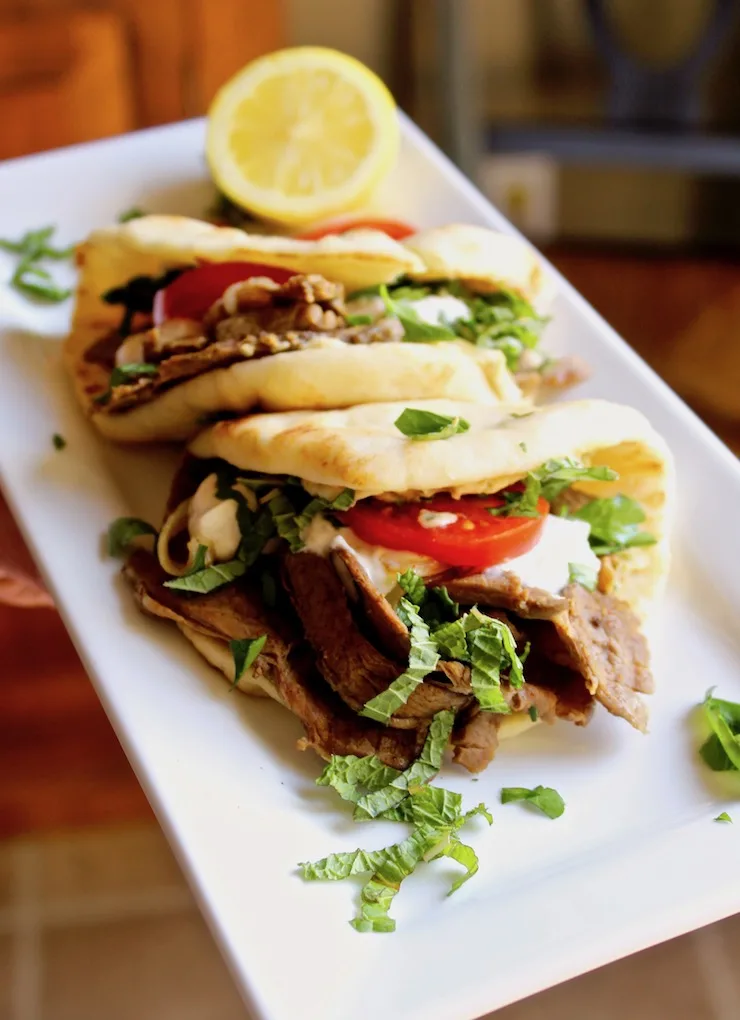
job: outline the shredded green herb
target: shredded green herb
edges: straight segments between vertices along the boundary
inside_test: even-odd
[[[56,228],[52,225],[38,229],[28,231],[18,240],[0,239],[0,249],[18,256],[18,262],[9,282],[12,287],[27,297],[50,303],[58,303],[67,299],[72,293],[71,289],[61,288],[54,282],[50,272],[40,264],[44,260],[66,260],[72,258],[75,250],[74,245],[64,248],[55,248],[50,242]]]

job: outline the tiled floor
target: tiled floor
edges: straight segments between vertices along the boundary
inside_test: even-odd
[[[159,830],[153,822],[129,826],[89,830],[65,836],[51,836],[0,843],[0,1020],[249,1020],[244,1007]],[[609,966],[496,1013],[496,1020],[735,1020],[740,1014],[740,976],[736,977],[734,961],[740,948],[740,916]]]

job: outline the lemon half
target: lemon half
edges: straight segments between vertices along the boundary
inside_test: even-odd
[[[216,184],[232,201],[264,218],[291,225],[300,225],[350,210],[364,203],[393,166],[398,152],[400,131],[394,99],[382,81],[359,61],[335,50],[318,47],[299,47],[278,51],[249,63],[219,90],[208,112],[207,157]]]

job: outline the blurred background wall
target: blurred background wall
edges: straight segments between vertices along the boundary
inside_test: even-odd
[[[307,43],[333,46],[355,55],[385,77],[406,109],[432,134],[444,142],[442,121],[448,96],[439,93],[440,71],[450,59],[449,41],[440,42],[439,23],[442,7],[453,7],[468,76],[468,113],[475,127],[530,129],[526,153],[493,142],[477,161],[474,173],[493,198],[533,237],[603,240],[667,246],[737,246],[740,221],[736,172],[740,176],[740,143],[733,173],[687,171],[679,148],[652,166],[636,166],[634,158],[621,159],[618,152],[595,163],[555,157],[531,135],[538,126],[603,128],[608,110],[609,75],[589,22],[586,0],[454,0],[446,5],[433,0],[161,0],[0,0],[0,159],[203,113],[219,84],[252,57],[277,46]],[[671,65],[690,52],[715,6],[715,0],[606,0],[616,39],[635,57],[657,67]],[[734,23],[697,81],[700,129],[740,136],[740,44]]]

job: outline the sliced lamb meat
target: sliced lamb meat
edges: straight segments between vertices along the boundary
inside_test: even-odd
[[[267,649],[272,642],[283,643],[286,647],[295,642],[296,637],[282,615],[264,607],[259,581],[245,578],[205,595],[194,597],[164,586],[164,582],[170,579],[153,554],[138,548],[129,557],[123,571],[133,585],[136,601],[149,613],[183,623],[205,635],[226,640],[252,638],[268,633]]]
[[[408,631],[395,612],[386,598],[375,586],[355,556],[350,549],[339,547],[332,552],[332,562],[354,601],[359,601],[362,612],[380,649],[391,657],[402,662],[408,659],[410,644]]]
[[[208,636],[225,641],[268,634],[268,640],[259,658],[267,660],[269,678],[282,704],[301,720],[306,733],[302,746],[312,746],[324,759],[336,754],[376,755],[385,763],[399,769],[405,769],[420,753],[426,734],[426,724],[415,730],[394,730],[356,716],[328,687],[317,671],[310,651],[302,644],[295,623],[267,610],[252,587],[243,583],[231,585],[210,594],[193,598],[164,587],[162,581],[167,578],[154,557],[144,550],[136,550],[129,559],[124,571],[134,587],[135,598],[144,611],[194,629]]]
[[[477,574],[443,581],[451,598],[465,605],[477,604],[483,607],[491,607],[505,610],[523,618],[540,619],[550,619],[567,608],[567,602],[565,598],[553,595],[540,589],[525,587],[514,574],[501,573],[493,575]]]
[[[575,355],[569,355],[551,361],[544,368],[537,370],[525,370],[516,372],[515,377],[518,384],[526,396],[542,400],[557,395],[586,381],[591,377],[592,371],[587,362]]]
[[[591,592],[579,585],[571,584],[563,591],[568,603],[568,612],[557,617],[553,623],[565,654],[564,661],[581,674],[594,697],[612,713],[626,719],[637,729],[645,731],[647,727],[647,708],[635,692],[650,693],[655,689],[649,663],[649,652],[646,639],[640,631],[638,619],[627,604],[599,591]]]
[[[526,682],[519,690],[502,683],[501,689],[511,710],[517,713],[524,713],[535,707],[539,719],[550,724],[559,718],[583,726],[589,721],[594,702],[585,690],[582,678],[573,673],[550,686],[543,686],[538,683]],[[476,705],[465,711],[452,736],[453,760],[472,772],[479,772],[485,769],[494,757],[499,742],[498,735],[499,728],[506,715],[481,711]]]
[[[361,633],[353,619],[343,584],[331,563],[319,555],[305,551],[286,555],[283,561],[284,580],[309,642],[315,650],[319,667],[327,682],[354,711],[359,712],[368,701],[383,691],[404,671],[405,662],[391,660],[378,651]],[[401,728],[414,728],[440,711],[447,709],[458,710],[469,703],[470,698],[431,683],[423,683],[417,687],[406,704],[393,715],[390,725]]]
[[[461,723],[455,730],[452,737],[454,762],[461,765],[471,772],[476,773],[484,770],[492,761],[499,743],[498,734],[499,728],[505,716],[500,714],[482,711],[475,706],[467,711]],[[532,706],[536,707],[540,718],[544,721],[553,722],[556,714],[556,694],[526,682],[521,689],[516,690],[503,683],[501,688],[508,703],[513,712],[525,712]]]
[[[498,733],[503,716],[474,709],[468,717],[452,733],[453,761],[473,773],[483,772],[493,759],[499,744]]]
[[[322,757],[328,759],[332,754],[364,756],[374,754],[387,765],[404,770],[420,755],[429,725],[425,723],[417,729],[400,729],[387,727],[357,715],[330,689],[315,667],[309,669],[294,669],[289,672],[283,671],[276,680],[276,687],[285,706],[299,718],[306,732],[306,738],[298,744],[300,748],[311,747]]]

